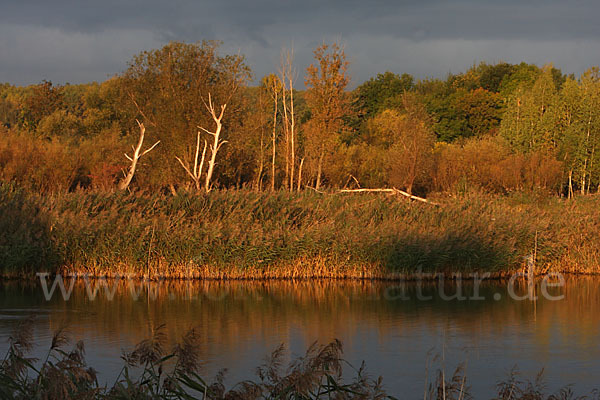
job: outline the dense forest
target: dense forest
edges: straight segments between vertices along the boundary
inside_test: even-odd
[[[192,44],[172,42],[157,50],[143,52],[133,57],[123,72],[101,83],[55,85],[48,81],[25,87],[0,83],[0,179],[44,194],[85,189],[115,190],[120,189],[170,193],[183,189],[208,191],[214,188],[251,188],[257,190],[292,190],[336,188],[374,188],[393,187],[423,196],[433,192],[458,192],[476,188],[498,193],[526,190],[542,190],[562,196],[597,192],[600,186],[600,70],[594,66],[579,77],[567,76],[551,65],[481,63],[460,74],[450,74],[444,79],[417,80],[409,74],[381,73],[349,91],[348,62],[342,46],[324,44],[314,50],[314,62],[304,71],[296,70],[292,52],[282,51],[281,64],[272,66],[277,72],[261,78],[254,77],[242,55],[222,55],[217,42],[206,41]],[[302,78],[305,90],[297,90]]]

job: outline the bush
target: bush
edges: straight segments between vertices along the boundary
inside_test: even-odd
[[[489,137],[482,139],[471,139],[462,144],[444,144],[438,145],[436,150],[437,166],[433,179],[434,190],[449,192],[455,192],[461,188],[474,187],[482,188],[491,192],[505,193],[523,190],[535,190],[540,189],[555,192],[561,188],[563,165],[551,155],[538,151],[525,154],[512,152],[496,138]]]
[[[109,130],[91,138],[77,142],[61,140],[57,138],[51,139],[37,138],[25,133],[17,133],[13,131],[0,132],[0,180],[14,183],[22,187],[45,194],[63,192],[83,187],[88,187],[109,190],[113,189],[116,182],[122,175],[121,170],[127,167],[127,161],[123,154],[123,145],[117,132],[113,130]]]

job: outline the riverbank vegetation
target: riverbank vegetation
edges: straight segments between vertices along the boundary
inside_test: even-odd
[[[268,193],[249,190],[213,191],[201,194],[183,191],[175,195],[82,191],[42,195],[4,184],[0,189],[0,255],[3,275],[33,276],[36,271],[87,273],[94,275],[132,274],[138,276],[182,278],[303,278],[316,277],[391,278],[423,272],[488,272],[502,274],[523,268],[525,256],[534,255],[538,271],[598,272],[600,242],[598,196],[584,196],[568,201],[543,194],[521,193],[503,197],[477,192],[450,198],[440,197],[435,199],[439,206],[418,202],[410,202],[403,197],[376,193],[354,194],[280,191]]]
[[[593,67],[579,77],[567,76],[554,67],[504,63],[475,65],[465,72],[440,79],[417,80],[407,74],[382,73],[352,90],[344,48],[336,44],[317,47],[313,64],[307,67],[302,90],[292,52],[283,51],[279,74],[268,74],[251,87],[252,74],[242,55],[220,55],[217,41],[191,44],[176,42],[135,55],[123,72],[101,83],[55,85],[47,81],[27,87],[0,85],[0,225],[0,265],[4,274],[22,275],[41,270],[180,277],[388,277],[422,270],[427,272],[468,271],[505,272],[520,268],[525,256],[533,255],[539,268],[596,273],[599,265],[597,194],[600,183],[600,73]],[[338,193],[358,188],[392,190],[425,198],[439,205],[410,203],[381,194]]]
[[[96,370],[86,364],[84,343],[79,340],[71,351],[67,349],[69,339],[64,329],[56,330],[44,361],[26,357],[33,346],[31,329],[26,320],[9,338],[10,347],[0,367],[0,393],[4,399],[271,399],[285,398],[306,399],[352,398],[357,399],[380,399],[389,398],[383,390],[381,378],[373,380],[367,376],[364,366],[355,370],[355,377],[348,383],[344,383],[342,373],[345,365],[342,356],[342,345],[337,339],[326,345],[313,344],[307,351],[305,355],[292,360],[287,368],[283,368],[284,346],[279,346],[256,370],[256,381],[246,380],[230,388],[225,387],[224,381],[226,370],[220,371],[211,383],[207,383],[200,375],[201,356],[198,343],[199,332],[192,327],[173,349],[166,348],[164,325],[155,328],[151,337],[142,341],[131,351],[123,354],[124,365],[112,386],[99,384]]]
[[[100,384],[97,372],[86,363],[84,342],[79,341],[69,351],[70,339],[65,329],[61,328],[55,332],[45,358],[40,361],[28,356],[34,346],[31,324],[27,319],[19,324],[9,339],[9,348],[0,366],[0,394],[7,399],[221,399],[395,399],[386,393],[383,378],[370,378],[364,365],[356,369],[343,359],[342,343],[336,340],[324,345],[312,344],[304,355],[294,359],[284,368],[286,353],[283,344],[274,350],[255,371],[256,378],[231,385],[225,384],[226,370],[221,370],[210,383],[201,376],[201,353],[198,346],[199,332],[191,328],[171,350],[167,348],[162,325],[153,329],[152,336],[136,345],[134,349],[123,353],[124,365],[113,384]],[[575,399],[572,387],[566,386],[551,395],[546,393],[542,370],[532,382],[522,378],[514,368],[507,378],[497,383],[494,399]],[[431,373],[427,371],[424,393],[411,393],[427,400],[456,400],[472,398],[464,366],[460,365],[452,374],[446,372],[443,366]],[[353,378],[348,379],[344,370],[352,369]]]

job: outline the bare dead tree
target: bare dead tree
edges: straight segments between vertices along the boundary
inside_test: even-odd
[[[289,138],[289,124],[287,104],[287,99],[286,88],[287,90],[286,77],[287,70],[284,65],[283,51],[281,57],[281,67],[280,71],[281,77],[282,100],[283,110],[283,123],[285,142],[285,177],[284,184],[289,186],[290,159]]]
[[[194,182],[195,186],[198,191],[201,190],[201,178],[207,147],[207,140],[204,141],[204,146],[200,163],[198,164],[199,151],[200,147],[200,136],[202,132],[198,131],[197,136],[197,141],[195,155],[194,160],[194,164],[191,170],[179,157],[175,157],[191,178]]]
[[[278,104],[279,84],[278,80],[276,76],[272,75],[272,78],[268,81],[268,85],[272,95],[274,102],[273,120],[272,131],[272,149],[271,172],[271,191],[275,191],[275,183],[276,149],[276,128],[277,122]]]
[[[287,76],[289,77],[290,107],[290,126],[291,148],[291,158],[290,165],[291,163],[290,184],[290,191],[293,191],[294,185],[295,158],[295,122],[294,109],[293,86],[293,79],[291,78],[292,74],[291,73]],[[290,71],[291,69],[291,61],[289,61]]]
[[[295,77],[295,72],[293,68],[293,50],[286,50],[284,49],[281,54],[281,60],[280,71],[282,87],[282,100],[283,104],[286,142],[286,183],[290,191],[294,191],[295,167],[295,122],[294,109],[293,84]],[[289,93],[289,105],[288,102],[288,97],[286,93]]]
[[[132,162],[127,173],[122,181],[118,185],[119,190],[126,190],[128,187],[135,173],[138,161],[141,157],[148,153],[156,147],[160,142],[160,140],[153,145],[145,151],[141,152],[145,135],[145,127],[143,123],[136,119],[136,121],[140,129],[140,134],[137,146],[132,148],[134,152],[132,158],[126,154],[125,155],[126,158]]]
[[[220,135],[222,127],[221,121],[227,104],[220,105],[221,110],[219,116],[217,116],[214,105],[211,98],[211,94],[209,92],[208,99],[208,104],[204,104],[211,115],[216,125],[215,131],[212,132],[202,127],[198,127],[205,132],[213,136],[214,140],[213,144],[210,145],[211,155],[208,166],[208,169],[205,182],[205,188],[206,192],[210,191],[210,184],[215,165],[216,158],[218,151],[223,144],[228,142],[224,140],[221,140]]]
[[[274,91],[274,112],[273,119],[272,142],[272,166],[271,177],[271,190],[274,191],[275,189],[275,174],[276,152],[276,132],[277,110],[278,106],[277,101],[277,97],[278,91],[276,88]]]
[[[372,189],[366,188],[361,188],[357,189],[342,189],[338,192],[343,193],[372,193],[381,192],[404,196],[412,200],[416,200],[425,203],[431,204],[435,206],[440,206],[440,204],[433,202],[421,197],[416,196],[402,190],[394,188],[376,188]]]
[[[260,156],[255,186],[256,190],[260,192],[262,189],[262,185],[264,166],[264,147],[265,149],[264,140],[264,132],[261,127],[260,148]]]
[[[297,191],[300,191],[301,187],[302,177],[302,170],[304,161],[304,157],[303,157],[300,162],[299,166],[297,184]]]

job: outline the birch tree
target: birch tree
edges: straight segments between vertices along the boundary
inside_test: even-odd
[[[573,195],[574,187],[578,187],[581,194],[589,192],[593,180],[598,180],[598,147],[600,143],[600,137],[598,133],[600,129],[600,76],[598,68],[592,68],[584,73],[579,80],[568,79],[563,86],[560,95],[556,125],[560,140],[560,157],[565,163],[568,176],[568,197]]]
[[[552,65],[544,67],[531,89],[520,86],[508,101],[507,110],[504,115],[501,127],[501,133],[508,141],[513,148],[524,153],[540,150],[552,150],[556,148],[557,143],[556,130],[554,125],[556,108],[558,98],[556,85],[552,72]]]
[[[582,195],[588,192],[592,179],[597,149],[599,138],[598,129],[600,129],[600,70],[596,67],[585,72],[580,79],[580,87],[581,95],[580,99],[581,105],[580,137],[577,158],[579,162],[579,169],[580,191]]]
[[[579,85],[577,81],[573,79],[567,79],[563,86],[558,104],[556,125],[559,132],[560,142],[559,153],[559,157],[564,163],[567,174],[567,195],[570,199],[574,192],[573,187],[574,171],[577,167],[577,155],[579,146],[580,138],[578,122],[581,118],[580,100],[581,94]]]

